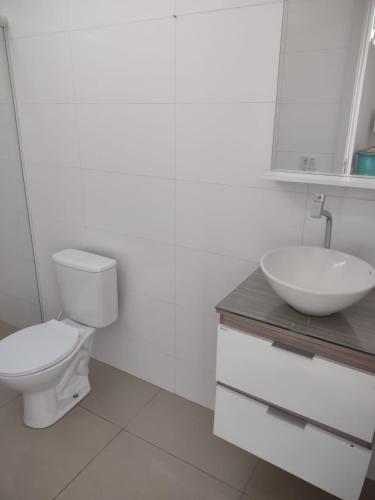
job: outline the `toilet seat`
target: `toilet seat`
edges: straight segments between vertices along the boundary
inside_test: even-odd
[[[79,328],[54,320],[45,323],[36,325],[16,332],[12,334],[0,341],[0,376],[9,377],[16,377],[36,373],[54,365],[61,361],[73,352],[80,340]]]

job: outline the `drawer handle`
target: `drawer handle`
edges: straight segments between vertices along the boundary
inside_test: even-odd
[[[267,410],[267,414],[268,414],[279,419],[284,420],[293,425],[302,429],[304,429],[307,423],[305,420],[300,417],[298,417],[286,412],[271,406],[269,406]]]
[[[284,344],[284,343],[278,341],[274,341],[271,346],[281,349],[306,357],[310,359],[313,359],[315,355],[314,353],[300,349],[296,347]]]

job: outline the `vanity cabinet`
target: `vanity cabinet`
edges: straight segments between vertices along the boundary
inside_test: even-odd
[[[337,317],[313,319],[299,314],[283,304],[268,286],[261,273],[257,271],[217,306],[219,317],[216,378],[217,382],[214,429],[216,435],[285,470],[345,500],[354,500],[359,498],[372,456],[375,428],[375,357],[370,349],[371,335],[364,334],[367,319],[360,315],[370,304],[355,306]],[[375,296],[365,299],[375,304]],[[356,349],[349,345],[357,341]],[[339,334],[335,336],[336,328],[340,328]]]

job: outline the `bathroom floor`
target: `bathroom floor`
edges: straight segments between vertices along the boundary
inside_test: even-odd
[[[18,395],[0,386],[0,500],[139,500],[328,500],[334,497],[268,464],[212,435],[213,412],[100,362],[92,360],[91,369],[92,392],[76,407],[54,426],[43,430],[34,430],[23,426],[21,416],[21,400]],[[375,498],[375,483],[367,480],[361,499]]]

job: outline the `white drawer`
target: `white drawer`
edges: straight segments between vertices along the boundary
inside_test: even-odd
[[[354,500],[358,499],[365,477],[372,451],[353,444],[342,438],[309,424],[304,424],[294,418],[279,412],[274,413],[268,406],[219,385],[217,387],[214,426],[214,433],[220,437],[285,470],[345,500]]]
[[[218,331],[217,380],[236,389],[317,422],[367,443],[372,443],[375,429],[375,376],[316,356],[312,358],[274,346],[272,341],[220,325]]]

